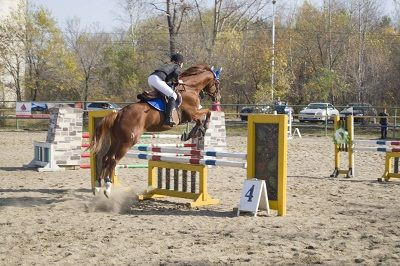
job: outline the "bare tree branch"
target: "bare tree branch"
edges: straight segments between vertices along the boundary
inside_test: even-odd
[[[155,4],[154,3],[150,3],[150,5],[151,5],[157,10],[167,14],[168,16],[168,10],[163,10],[165,9],[160,8]]]

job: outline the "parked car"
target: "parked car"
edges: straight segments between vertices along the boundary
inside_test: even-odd
[[[276,111],[278,115],[279,114],[283,114],[290,115],[289,119],[291,119],[288,121],[292,121],[293,119],[294,109],[288,105],[288,102],[279,101],[274,104],[273,111]]]
[[[48,105],[45,103],[32,102],[31,107],[31,111],[44,112],[48,110]]]
[[[90,111],[95,110],[103,110],[112,109],[117,110],[121,109],[121,107],[114,103],[110,102],[90,102],[92,103],[87,103],[86,108],[86,110]]]
[[[331,120],[333,120],[333,116],[335,115],[339,115],[339,112],[332,104],[328,103],[311,103],[306,107],[300,111],[299,116],[299,120],[300,122],[311,121],[325,121],[326,119]]]
[[[242,108],[239,113],[241,121],[247,121],[248,115],[252,113],[268,113],[270,109],[270,107],[268,106],[248,106]]]
[[[353,115],[354,116],[354,120],[355,122],[359,122],[363,124],[367,124],[370,122],[375,122],[376,118],[365,118],[362,116],[377,116],[377,111],[371,104],[365,103],[349,103],[340,113],[340,117],[345,117],[349,115]]]

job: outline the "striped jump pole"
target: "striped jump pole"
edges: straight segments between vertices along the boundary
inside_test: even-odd
[[[159,161],[171,162],[180,163],[194,164],[197,165],[199,164],[204,165],[223,166],[234,167],[245,168],[247,167],[247,163],[245,162],[218,160],[199,159],[193,158],[178,157],[170,156],[163,156],[148,154],[136,153],[128,152],[127,155],[128,157],[146,160]]]
[[[194,148],[198,146],[196,144],[188,143],[184,143],[182,144],[141,144],[133,146],[132,149],[144,151],[146,149],[159,148],[169,147],[176,148]],[[90,158],[90,153],[83,153],[82,155],[81,153],[81,158]],[[81,147],[86,148],[90,146],[89,144],[82,144]],[[198,155],[196,154],[182,154],[185,155]],[[175,150],[178,151],[178,150],[179,149]],[[229,156],[224,156],[227,157]]]
[[[377,178],[378,182],[383,180],[387,181],[391,178],[400,178],[398,166],[398,161],[400,157],[400,141],[382,140],[367,140],[355,139],[354,132],[354,120],[353,116],[349,116],[346,118],[340,118],[337,115],[334,120],[334,131],[343,130],[347,131],[349,140],[348,143],[342,144],[335,144],[335,169],[331,176],[332,177],[336,177],[340,174],[344,174],[348,173],[347,177],[354,177],[354,152],[385,152],[385,171],[381,178]],[[340,165],[340,152],[348,152],[349,167],[348,171],[339,169]]]
[[[181,139],[181,135],[173,134],[143,134],[141,137],[141,139]]]
[[[144,152],[166,153],[172,153],[184,155],[199,156],[222,157],[234,158],[247,159],[247,153],[240,153],[224,152],[205,150],[184,149],[174,148],[154,147],[142,146],[141,145],[134,147],[135,148],[133,149]]]
[[[90,139],[90,134],[87,132],[82,132],[82,141],[84,141]],[[89,162],[89,164],[85,163],[81,163],[79,166],[80,169],[90,169],[91,167]],[[81,153],[81,158],[90,158],[90,153]],[[90,143],[82,143],[81,146],[81,148],[88,148],[90,147]]]
[[[354,144],[353,151],[370,152],[385,152],[385,167],[384,174],[379,178],[376,179],[381,182],[384,180],[388,182],[390,178],[400,178],[398,167],[398,161],[400,157],[400,141],[378,140],[354,140],[353,142]]]
[[[185,143],[181,144],[138,144],[132,147],[133,150],[138,150],[145,151],[146,149],[159,148],[169,147],[176,148],[196,148],[197,146],[196,144],[188,143]],[[90,158],[90,153],[85,153],[81,154],[82,159],[83,158]],[[187,154],[182,154],[185,155]]]
[[[148,168],[148,164],[117,164],[116,167],[117,169],[126,168],[132,169],[141,168]]]
[[[180,144],[140,144],[140,146],[152,147],[156,145],[160,147],[174,147],[178,148],[182,147],[187,148],[192,148],[196,147],[196,144],[187,143],[184,143]],[[141,168],[147,168],[149,164],[118,164],[116,167],[117,169],[126,168],[132,169]],[[78,166],[82,169],[89,169],[91,168],[90,164],[84,163],[82,163]],[[89,139],[90,137],[89,133],[87,132],[83,132],[82,135],[82,139]],[[82,153],[80,158],[90,158],[90,153]],[[89,143],[82,143],[80,147],[85,148],[91,147]],[[175,135],[174,138],[178,136],[179,135]]]
[[[353,149],[353,151],[368,151],[385,152],[400,152],[400,147],[398,148],[394,148],[386,146],[382,147],[365,147],[355,146]]]
[[[377,145],[394,146],[400,146],[400,141],[396,141],[378,140],[353,140],[353,143],[356,145]]]
[[[172,143],[168,144],[137,144],[132,147],[132,149],[138,150],[137,149],[136,147],[150,147],[148,148],[156,147],[160,147],[162,148],[167,147],[184,148],[196,148],[197,146],[197,144],[191,143],[179,143],[173,144],[175,143]]]
[[[147,168],[148,166],[148,164],[119,164],[115,167],[118,169],[125,168],[133,169],[140,168]],[[91,168],[90,164],[80,164],[80,168],[85,169],[89,169]]]

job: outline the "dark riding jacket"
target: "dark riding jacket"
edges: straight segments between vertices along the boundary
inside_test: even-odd
[[[156,75],[159,77],[168,84],[170,85],[178,82],[178,79],[181,72],[181,68],[180,65],[173,63],[168,63],[170,64],[165,64],[160,67],[154,71],[151,75]]]
[[[388,116],[388,114],[384,112],[379,113],[379,116],[384,116],[386,117],[381,117],[380,120],[380,125],[386,125],[387,127],[388,123],[388,118],[385,116]]]

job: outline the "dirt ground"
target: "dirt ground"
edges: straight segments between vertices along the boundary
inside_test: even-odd
[[[242,186],[246,173],[244,169],[218,167],[209,169],[209,191],[212,196],[221,200],[221,204],[197,209],[189,209],[180,201],[170,198],[165,200],[137,202],[133,196],[147,189],[146,169],[122,169],[120,173],[122,183],[135,191],[116,193],[110,201],[102,195],[93,196],[90,189],[89,170],[71,170],[63,172],[42,173],[21,167],[32,159],[32,141],[44,141],[46,132],[0,132],[0,265],[88,265],[99,264],[108,265],[169,264],[192,265],[238,264],[284,264],[301,265],[316,264],[339,265],[348,264],[373,264],[400,265],[400,210],[399,206],[400,180],[394,180],[387,183],[377,183],[376,178],[382,176],[384,165],[384,154],[361,153],[356,156],[356,177],[352,179],[332,179],[328,178],[333,169],[333,148],[331,138],[319,137],[306,137],[289,140],[288,161],[287,217],[278,217],[274,211],[270,217],[261,212],[258,217],[242,216],[236,217],[232,210],[238,203]],[[228,137],[229,150],[246,152],[246,137]]]

